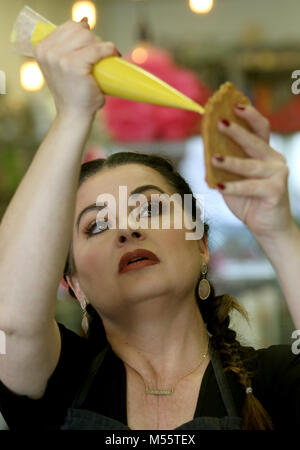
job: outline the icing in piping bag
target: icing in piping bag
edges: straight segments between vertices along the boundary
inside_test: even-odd
[[[93,66],[92,72],[100,87],[104,94],[129,100],[189,110],[202,114],[204,113],[204,108],[177,90],[147,71],[117,56],[111,56],[101,60]],[[17,53],[24,55],[34,57],[33,50],[36,44],[46,38],[56,27],[55,25],[44,18],[27,6],[25,6],[20,12],[15,22],[11,36],[11,43]]]

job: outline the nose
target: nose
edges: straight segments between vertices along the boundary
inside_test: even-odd
[[[118,231],[117,240],[118,245],[122,245],[124,242],[133,240],[137,240],[141,241],[145,239],[145,237],[143,233],[139,230],[133,230],[129,228],[127,229],[122,229]]]

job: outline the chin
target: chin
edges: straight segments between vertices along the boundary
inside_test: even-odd
[[[153,298],[168,294],[170,291],[170,285],[164,280],[160,280],[153,277],[147,281],[144,277],[137,280],[132,280],[132,284],[129,280],[126,287],[126,295],[122,296],[127,300],[133,303],[137,303],[142,301],[149,300],[153,299]]]

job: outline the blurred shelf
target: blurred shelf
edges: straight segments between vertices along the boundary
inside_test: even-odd
[[[227,259],[222,267],[214,269],[212,277],[213,281],[217,283],[248,282],[256,282],[274,280],[276,279],[276,274],[274,269],[271,264],[267,260],[263,260],[243,261],[240,259]]]

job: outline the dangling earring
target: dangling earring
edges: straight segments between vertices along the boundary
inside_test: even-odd
[[[85,334],[89,333],[88,332],[89,326],[88,314],[86,310],[87,303],[85,297],[83,297],[79,299],[83,313],[82,322],[81,321],[81,326]]]
[[[206,278],[206,275],[208,267],[207,264],[203,263],[201,270],[203,277],[200,282],[198,288],[198,294],[201,300],[205,300],[210,296],[211,290],[210,284]]]

